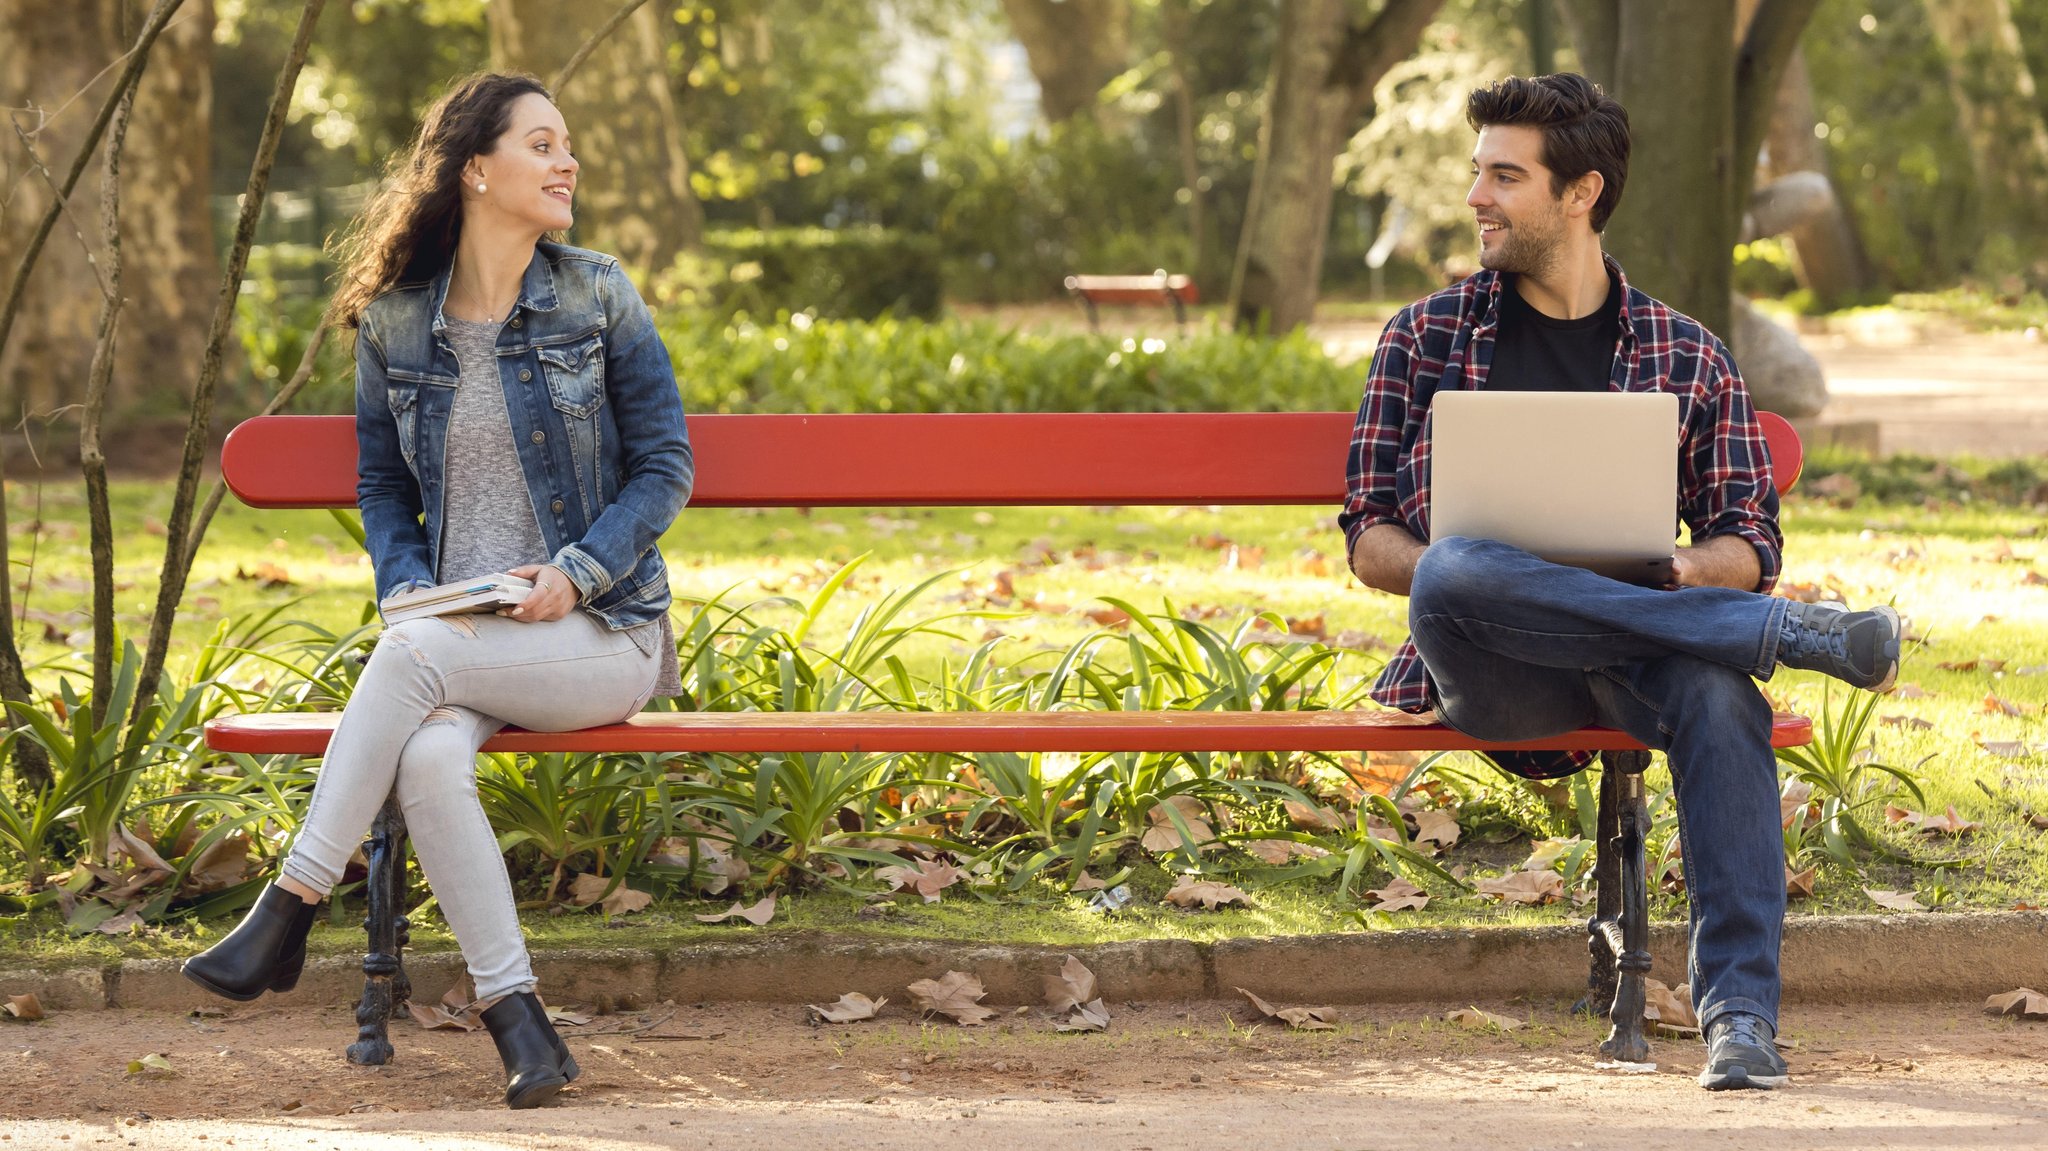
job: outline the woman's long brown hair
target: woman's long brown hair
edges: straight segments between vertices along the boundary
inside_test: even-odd
[[[475,155],[489,154],[509,125],[511,104],[528,93],[553,98],[537,78],[523,74],[477,73],[459,81],[427,111],[416,139],[393,159],[386,179],[354,222],[333,245],[341,279],[329,305],[328,321],[354,328],[369,303],[394,285],[434,277],[453,260],[461,230],[462,205],[460,187],[463,166]]]

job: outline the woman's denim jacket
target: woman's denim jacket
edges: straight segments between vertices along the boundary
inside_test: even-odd
[[[670,605],[670,589],[657,543],[690,497],[695,466],[671,362],[643,301],[611,256],[542,241],[528,266],[516,307],[497,338],[498,368],[514,441],[540,531],[555,564],[579,587],[581,604],[616,631],[658,619]],[[435,583],[442,534],[446,433],[460,367],[444,331],[448,270],[430,281],[400,284],[371,303],[362,314],[357,339],[358,498],[380,602],[397,591]]]

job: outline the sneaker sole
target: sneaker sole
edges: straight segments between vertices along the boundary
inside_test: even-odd
[[[1900,671],[1904,632],[1904,624],[1896,609],[1889,606],[1878,606],[1870,610],[1889,621],[1892,632],[1891,638],[1880,653],[1886,661],[1884,674],[1880,681],[1866,689],[1876,693],[1889,692],[1896,683]]]
[[[1711,1071],[1703,1071],[1698,1080],[1700,1086],[1709,1090],[1734,1090],[1749,1089],[1770,1090],[1787,1085],[1790,1080],[1789,1074],[1765,1075],[1753,1075],[1743,1068],[1738,1067],[1724,1073],[1717,1074]]]

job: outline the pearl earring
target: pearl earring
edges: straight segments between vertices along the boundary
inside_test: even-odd
[[[479,194],[484,194],[487,190],[486,182],[479,181],[476,187]]]

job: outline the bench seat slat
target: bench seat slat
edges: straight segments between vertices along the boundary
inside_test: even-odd
[[[484,745],[488,752],[732,752],[1247,751],[1640,750],[1644,745],[1619,731],[1590,727],[1556,737],[1516,743],[1486,743],[1436,723],[1392,712],[1189,712],[1185,711],[936,713],[873,711],[813,713],[797,712],[644,713],[618,724],[567,732],[533,732],[508,727]],[[280,713],[227,716],[206,725],[208,746],[228,753],[316,755],[323,753],[339,717],[338,713]],[[1811,722],[1801,715],[1775,716],[1772,746],[1796,746],[1811,742]]]

